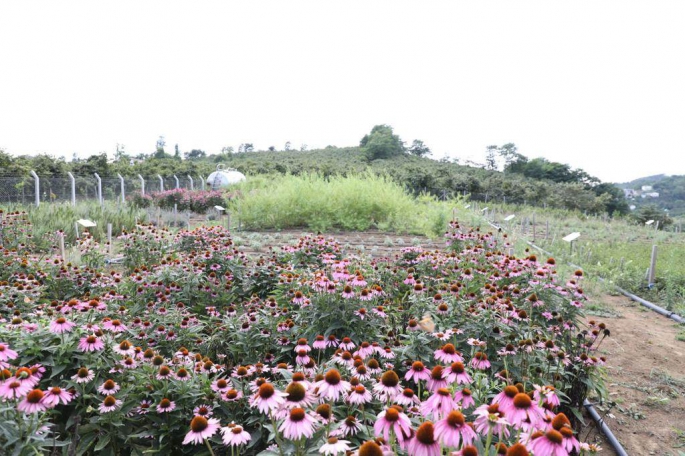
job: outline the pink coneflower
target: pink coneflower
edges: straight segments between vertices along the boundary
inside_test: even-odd
[[[121,366],[126,369],[132,369],[136,368],[138,364],[133,358],[129,357],[127,357],[121,362]]]
[[[0,342],[0,362],[7,362],[5,361],[16,359],[18,356],[17,352],[9,348],[9,345],[5,343]]]
[[[362,301],[370,301],[372,300],[374,295],[373,294],[369,289],[365,288],[360,291],[359,298]],[[383,308],[384,307],[380,306],[371,310],[383,318],[385,318],[387,315],[383,312]]]
[[[184,368],[180,368],[175,374],[175,376],[176,380],[181,381],[190,381],[191,377],[191,376],[190,372],[186,369]]]
[[[325,344],[327,348],[337,348],[340,342],[336,337],[334,334],[330,334],[327,339]]]
[[[415,456],[440,456],[441,453],[439,444],[434,435],[434,426],[430,421],[426,421],[419,426],[413,439],[410,441],[407,449],[409,454]]]
[[[230,381],[224,378],[220,378],[211,383],[211,389],[216,392],[219,392],[224,393],[230,389],[231,389],[232,385]]]
[[[410,407],[420,403],[421,402],[412,389],[405,388],[401,394],[396,396],[394,399],[397,404],[407,407]]]
[[[516,349],[514,345],[512,344],[507,344],[506,346],[496,352],[501,356],[512,356],[517,354]]]
[[[250,405],[256,408],[262,413],[267,415],[276,410],[284,403],[287,394],[277,390],[274,387],[271,383],[263,383],[259,388],[258,392],[251,398]]]
[[[285,393],[287,394],[285,403],[282,405],[287,409],[295,407],[306,407],[312,405],[316,399],[303,383],[297,382],[292,382],[285,388]]]
[[[186,445],[191,443],[195,445],[204,443],[204,440],[215,434],[220,427],[219,421],[216,419],[208,419],[202,416],[194,416],[190,423],[190,430],[186,435],[182,444]]]
[[[251,441],[251,435],[247,432],[240,426],[231,423],[231,425],[221,428],[222,440],[224,445],[237,447],[238,446],[246,444]]]
[[[222,400],[229,402],[234,402],[239,400],[243,397],[243,393],[240,391],[234,389],[230,389],[224,393],[221,397]]]
[[[127,330],[127,326],[123,325],[121,321],[117,319],[113,320],[109,320],[105,321],[103,325],[103,329],[106,330],[117,333],[118,332],[123,332]]]
[[[32,414],[41,412],[45,411],[47,407],[42,401],[45,396],[42,390],[38,389],[35,389],[27,393],[27,394],[17,406],[17,409],[27,414]]]
[[[308,364],[310,360],[310,358],[305,350],[302,350],[298,352],[296,359],[296,363],[298,366],[302,366]]]
[[[554,456],[568,456],[569,452],[564,448],[563,441],[563,437],[561,433],[552,429],[541,435],[533,438],[529,445],[529,449],[535,454]]]
[[[346,454],[350,450],[349,446],[350,442],[346,440],[342,440],[335,437],[330,437],[324,445],[319,448],[319,453],[321,453],[325,456],[335,456],[339,454]]]
[[[405,375],[405,380],[411,380],[417,384],[422,380],[429,380],[431,377],[430,371],[427,369],[421,361],[415,361]]]
[[[375,352],[375,348],[373,345],[366,341],[365,341],[360,344],[358,349],[354,354],[354,356],[358,356],[362,358],[363,359],[365,359],[370,356]]]
[[[519,428],[525,423],[530,422],[530,424],[534,425],[542,420],[544,412],[526,393],[518,393],[514,398],[512,406],[504,410],[500,404],[500,408],[505,414],[508,420],[514,427]]]
[[[444,370],[442,366],[438,365],[431,370],[430,377],[426,385],[429,392],[434,392],[441,388],[448,388],[448,382],[444,378]]]
[[[284,422],[280,425],[279,429],[285,438],[297,441],[303,437],[311,438],[313,436],[315,419],[302,408],[297,407],[290,410],[290,412]]]
[[[347,400],[350,404],[359,405],[371,402],[372,398],[371,392],[370,392],[362,385],[356,385],[347,397]]]
[[[113,395],[120,390],[120,386],[115,382],[111,379],[110,378],[96,389],[101,394],[106,396]]]
[[[570,453],[575,451],[576,453],[580,452],[580,443],[574,435],[570,422],[564,413],[559,413],[551,420],[551,427],[562,435],[564,448]]]
[[[78,383],[88,383],[94,379],[94,373],[92,370],[82,367],[77,372],[71,379]]]
[[[173,378],[173,372],[168,366],[164,365],[162,365],[158,370],[156,377],[159,380],[167,380],[171,378]]]
[[[123,356],[132,356],[135,352],[135,348],[127,339],[118,344],[112,347],[113,351]]]
[[[420,409],[423,416],[428,417],[432,416],[437,420],[438,420],[448,415],[452,410],[460,408],[452,397],[450,390],[446,388],[440,388],[434,393],[428,399],[421,404]]]
[[[514,398],[519,392],[518,388],[512,385],[508,385],[498,394],[493,398],[492,403],[496,403],[500,404],[500,410],[506,410],[512,407]]]
[[[54,333],[59,334],[71,332],[76,323],[71,322],[67,320],[63,317],[59,317],[59,318],[51,322],[49,326],[50,331]]]
[[[463,358],[460,352],[456,350],[453,344],[447,343],[442,347],[434,352],[435,359],[444,363],[463,362]]]
[[[349,415],[340,425],[338,429],[330,433],[335,436],[341,436],[343,437],[356,435],[360,431],[362,427],[362,423],[353,415]]]
[[[292,300],[292,303],[295,304],[301,304],[305,303],[306,299],[306,298],[301,291],[300,292],[299,290],[295,292],[294,297]]]
[[[473,429],[467,424],[464,415],[459,411],[453,410],[442,420],[438,421],[435,425],[435,438],[441,441],[445,446],[449,447],[458,448],[461,442],[466,445],[470,444],[475,440],[477,436]]]
[[[207,418],[212,417],[213,413],[211,406],[204,404],[194,407],[193,412],[194,416],[199,416]]]
[[[163,398],[159,403],[156,408],[157,412],[160,413],[167,413],[172,411],[176,408],[176,404],[172,401],[167,398]]]
[[[9,399],[17,399],[26,395],[32,389],[32,385],[27,383],[23,383],[13,377],[11,377],[0,385],[0,397],[6,400]]]
[[[61,401],[63,404],[67,404],[73,399],[73,395],[69,391],[61,389],[60,387],[53,387],[44,392],[44,396],[42,400],[43,404],[50,408],[57,406]]]
[[[80,338],[78,346],[78,349],[83,352],[88,352],[99,351],[104,349],[104,344],[96,335],[90,335],[85,337]]]
[[[475,405],[475,401],[473,398],[471,390],[467,388],[463,388],[455,393],[455,399],[460,405],[462,410],[465,410]]]
[[[395,354],[390,347],[384,347],[379,353],[382,358],[389,359],[393,359],[397,356]]]
[[[382,374],[380,381],[374,385],[373,389],[380,401],[390,400],[402,393],[402,389],[398,375],[394,371],[390,370]]]
[[[482,435],[486,435],[491,432],[494,435],[501,435],[507,439],[509,435],[508,422],[505,418],[503,413],[499,409],[499,404],[496,403],[491,405],[484,404],[478,407],[474,412],[477,417],[474,422],[475,430]]]
[[[99,408],[100,413],[108,413],[117,410],[121,406],[123,402],[117,399],[113,396],[107,396],[100,405]]]
[[[138,414],[143,415],[148,414],[149,410],[152,405],[152,401],[150,400],[142,400],[139,406],[135,409]]]
[[[308,344],[307,339],[303,338],[299,338],[296,345],[294,351],[299,354],[302,350],[306,353],[308,353],[311,349],[309,345]]]
[[[349,337],[344,337],[339,345],[340,348],[344,350],[351,351],[355,346],[354,341],[353,343]]]
[[[325,339],[323,335],[317,335],[313,344],[312,345],[313,348],[317,350],[322,350],[326,348],[326,343]]]
[[[392,431],[399,442],[404,442],[411,433],[411,423],[408,417],[401,410],[400,406],[392,406],[378,414],[374,427],[374,432],[376,436],[382,436],[386,441],[390,441],[390,432]]]
[[[315,410],[316,415],[317,414],[318,418],[321,423],[326,425],[331,423],[335,421],[335,417],[332,412],[331,405],[323,403],[318,406]]]
[[[553,408],[560,406],[560,401],[557,395],[553,386],[544,386],[534,385],[535,390],[534,393],[534,398],[536,402],[540,402],[544,399],[544,403]]]
[[[480,370],[486,370],[490,368],[490,363],[485,352],[478,352],[477,351],[469,364],[470,366]]]
[[[322,400],[338,401],[343,394],[350,389],[351,386],[349,382],[342,380],[340,373],[337,369],[331,369],[324,374],[324,379],[315,383],[314,386]]]
[[[355,296],[355,294],[352,287],[349,285],[345,285],[343,289],[342,296],[345,299],[349,299]]]
[[[451,364],[450,368],[444,370],[443,375],[446,380],[449,384],[455,383],[460,384],[469,384],[473,381],[466,371],[463,362],[455,362]]]
[[[364,320],[367,316],[367,311],[365,308],[361,308],[356,311],[353,313],[357,316],[362,320]]]

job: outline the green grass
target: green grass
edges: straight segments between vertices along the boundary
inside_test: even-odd
[[[132,230],[135,226],[136,220],[141,222],[146,220],[146,211],[134,209],[130,206],[121,206],[115,203],[105,203],[103,207],[96,201],[78,203],[75,207],[67,203],[45,203],[38,207],[32,206],[15,206],[1,208],[7,211],[26,211],[28,219],[31,225],[28,234],[32,235],[32,241],[38,250],[44,250],[50,247],[49,238],[59,230],[64,231],[66,244],[73,244],[76,236],[75,222],[80,219],[90,219],[98,225],[88,230],[99,241],[106,241],[107,229],[107,224],[112,223],[112,236],[117,236],[124,229]],[[79,226],[79,233],[84,229]]]
[[[244,229],[268,229],[307,228],[315,231],[346,230],[359,231],[374,229],[390,232],[434,236],[444,233],[457,201],[439,201],[433,197],[424,195],[414,198],[390,178],[368,172],[356,175],[324,177],[320,174],[289,175],[266,178],[253,178],[237,187],[240,196],[231,202],[231,211],[239,220]]]

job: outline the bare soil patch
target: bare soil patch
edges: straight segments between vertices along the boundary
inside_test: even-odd
[[[600,346],[599,352],[608,358],[608,381],[609,397],[615,404],[598,404],[596,407],[629,455],[685,455],[685,343],[675,338],[684,329],[676,323],[623,297],[603,296],[602,300],[608,310],[617,313],[618,317],[587,317],[607,323],[612,335]],[[605,440],[603,454],[616,454]],[[597,432],[591,431],[589,440]]]

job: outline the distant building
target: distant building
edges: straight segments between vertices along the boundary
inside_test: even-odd
[[[636,197],[638,193],[636,190],[630,189],[623,189],[624,195],[627,198],[634,198]]]
[[[643,199],[646,198],[657,198],[659,197],[659,193],[657,192],[648,192],[646,193],[642,193],[641,196]]]
[[[633,211],[636,209],[636,205],[630,205],[629,208],[632,212]]]
[[[648,185],[645,185],[641,187],[642,192],[651,192],[653,189],[653,187]]]

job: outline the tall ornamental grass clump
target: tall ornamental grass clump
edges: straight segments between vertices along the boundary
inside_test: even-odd
[[[325,177],[319,174],[289,175],[246,182],[238,187],[241,196],[232,202],[232,208],[247,229],[281,229],[295,227],[304,227],[319,231],[327,231],[332,229],[357,230],[377,229],[402,233],[438,235],[446,228],[452,204],[438,201],[433,197],[425,195],[415,198],[408,194],[402,186],[388,177],[369,173],[355,175]]]
[[[106,241],[107,231],[107,224],[112,223],[112,236],[116,236],[126,229],[133,229],[136,225],[136,221],[141,222],[147,220],[145,211],[129,206],[108,202],[102,205],[92,200],[75,205],[54,203],[42,205],[38,207],[33,206],[8,208],[5,212],[9,220],[11,218],[22,217],[22,233],[12,232],[13,240],[20,243],[30,244],[38,250],[44,251],[49,248],[56,232],[61,231],[65,234],[65,242],[72,245],[76,239],[76,230],[75,225],[78,219],[89,219],[98,225],[88,230],[96,241]]]

